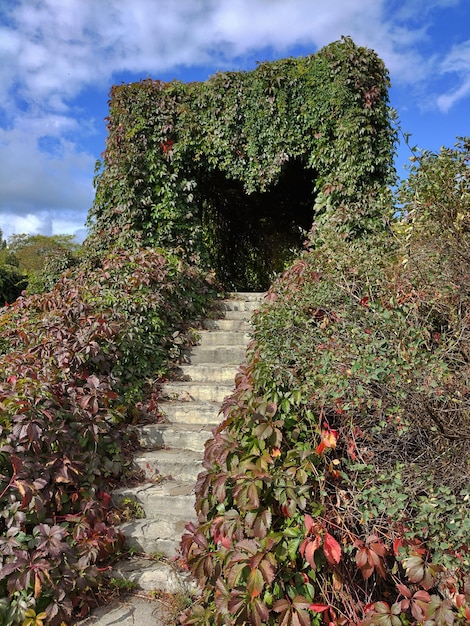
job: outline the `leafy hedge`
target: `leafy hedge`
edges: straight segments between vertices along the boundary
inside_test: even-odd
[[[261,63],[254,71],[217,73],[206,82],[185,84],[177,81],[166,83],[151,80],[114,86],[111,91],[107,146],[96,177],[96,197],[89,219],[96,245],[102,247],[127,232],[141,234],[144,243],[182,249],[187,254],[197,251],[220,274],[224,269],[217,266],[232,213],[240,210],[239,194],[264,193],[276,186],[289,163],[297,161],[310,179],[319,213],[327,207],[340,207],[390,182],[393,172],[392,162],[395,133],[391,127],[388,106],[388,75],[383,63],[373,51],[357,46],[347,37],[308,57]],[[214,191],[214,182],[220,178],[226,195],[222,199]],[[313,220],[314,197],[310,197],[307,229]],[[257,257],[269,256],[269,237]],[[261,270],[253,259],[245,258],[246,263],[252,262],[254,279]],[[269,229],[269,214],[257,228]],[[241,233],[233,231],[233,236],[242,239]],[[237,224],[237,229],[244,229],[243,221]]]
[[[158,419],[158,393],[155,383],[189,339],[188,323],[202,315],[215,291],[209,278],[199,270],[162,251],[136,247],[130,250],[112,249],[101,260],[90,254],[85,263],[63,275],[51,292],[21,298],[0,313],[0,518],[0,621],[1,625],[69,623],[72,617],[86,615],[96,589],[112,558],[123,549],[123,538],[118,529],[119,517],[111,506],[110,488],[128,472],[127,452],[131,443],[124,425],[137,420],[143,411]]]
[[[202,598],[181,617],[185,625],[237,624],[307,626],[318,624],[376,624],[382,626],[467,624],[470,620],[470,433],[469,236],[468,217],[470,213],[469,142],[464,140],[456,149],[420,155],[400,193],[402,216],[395,216],[391,198],[383,197],[364,209],[370,218],[368,232],[354,239],[337,212],[330,214],[316,231],[310,248],[274,283],[255,321],[255,333],[247,364],[238,371],[236,392],[223,406],[223,421],[206,448],[203,474],[198,479],[196,506],[199,522],[189,525],[182,544],[183,554],[202,587]]]

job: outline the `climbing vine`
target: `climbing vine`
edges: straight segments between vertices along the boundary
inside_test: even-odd
[[[244,194],[265,193],[276,185],[289,163],[296,160],[308,173],[313,188],[307,223],[311,226],[315,211],[322,213],[327,207],[335,209],[360,198],[390,181],[393,174],[392,161],[395,136],[390,123],[388,104],[388,75],[383,63],[372,50],[357,46],[348,37],[327,46],[314,55],[262,63],[253,71],[218,73],[202,83],[165,82],[148,79],[141,82],[114,86],[111,91],[107,146],[96,175],[96,199],[89,218],[95,243],[105,246],[115,239],[137,231],[143,237],[143,243],[181,249],[187,254],[197,253],[212,264],[223,241],[222,233],[230,215],[237,211],[237,203],[228,195],[217,204],[212,193],[212,176],[221,176],[228,187],[235,181]],[[265,228],[268,220],[262,220],[255,228]],[[225,211],[225,221],[219,217]]]

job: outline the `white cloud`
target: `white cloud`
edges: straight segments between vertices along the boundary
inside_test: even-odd
[[[426,39],[433,9],[456,6],[460,0],[332,0],[320,3],[312,0],[21,0],[0,5],[0,108],[0,112],[8,121],[8,129],[0,130],[0,226],[3,230],[7,219],[17,227],[27,224],[44,232],[62,228],[73,233],[83,222],[93,197],[91,182],[95,157],[79,150],[79,137],[93,131],[93,120],[78,118],[74,100],[87,88],[94,87],[107,91],[119,73],[125,71],[158,78],[158,73],[180,66],[208,65],[221,69],[231,68],[251,52],[270,48],[280,54],[288,53],[297,44],[312,52],[343,35],[350,35],[359,44],[374,48],[391,72],[394,83],[413,85],[438,71],[442,73],[459,70],[464,78],[455,90],[439,99],[439,106],[444,110],[468,94],[470,45],[453,49],[441,65],[432,57],[424,57],[417,48]],[[39,148],[49,144],[55,149],[49,154]],[[29,216],[39,216],[36,223]]]
[[[19,216],[12,213],[7,213],[1,216],[0,225],[4,239],[8,239],[9,235],[27,233],[32,235],[36,235],[40,233],[44,235],[51,235],[50,221],[47,216],[43,217],[37,214],[29,213],[27,215]]]
[[[453,106],[464,98],[470,95],[470,75],[468,75],[458,88],[452,91],[445,94],[440,95],[437,99],[437,105],[439,109],[443,112],[447,113]]]
[[[311,0],[177,0],[132,0],[66,0],[24,0],[12,14],[18,28],[14,34],[10,31],[1,46],[12,62],[10,72],[4,69],[9,88],[20,78],[20,93],[22,97],[50,105],[60,97],[65,101],[77,95],[84,86],[111,80],[113,73],[125,70],[152,74],[180,65],[198,65],[218,58],[221,64],[250,51],[270,46],[281,52],[297,44],[312,46],[312,51],[344,35],[350,35],[359,42],[373,46],[393,67],[406,69],[412,62],[405,47],[415,44],[418,32],[394,27],[383,19],[384,0],[332,0],[320,7]]]
[[[90,155],[78,151],[75,145],[61,136],[62,129],[70,124],[60,118],[47,117],[43,118],[26,119],[22,130],[16,128],[0,132],[0,223],[0,227],[6,235],[15,232],[41,232],[45,234],[52,234],[52,226],[55,215],[68,214],[72,231],[81,227],[86,219],[87,212],[93,201],[92,179],[95,159]],[[53,139],[54,153],[45,153],[41,151],[41,144],[37,139],[48,134]],[[38,216],[38,221],[32,220],[31,216]]]
[[[437,105],[440,110],[447,113],[456,103],[467,97],[470,93],[470,39],[452,47],[450,51],[440,64],[440,72],[443,74],[453,74],[459,84],[437,98]]]
[[[458,45],[453,46],[448,54],[443,60],[441,64],[441,70],[444,72],[457,72],[470,73],[470,39]]]

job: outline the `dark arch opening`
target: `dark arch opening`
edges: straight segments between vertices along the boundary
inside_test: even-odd
[[[278,181],[265,192],[246,193],[240,181],[227,178],[220,170],[200,172],[196,179],[202,210],[201,219],[204,236],[211,263],[219,279],[226,288],[238,290],[267,290],[274,274],[283,270],[286,262],[302,248],[306,232],[311,228],[313,217],[314,189],[314,176],[312,170],[306,169],[300,159],[293,159],[284,165]]]

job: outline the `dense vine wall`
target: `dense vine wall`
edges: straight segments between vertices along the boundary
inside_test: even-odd
[[[245,272],[245,282],[255,283],[262,272],[255,257],[266,259],[273,245],[282,251],[279,231],[285,234],[284,247],[288,248],[314,220],[314,212],[351,204],[372,190],[390,182],[393,175],[393,149],[395,136],[390,123],[388,104],[388,74],[383,63],[372,50],[357,46],[350,38],[344,38],[325,47],[314,55],[262,63],[253,71],[218,73],[202,83],[165,82],[148,79],[141,82],[114,86],[111,91],[107,146],[96,176],[96,199],[89,216],[93,237],[103,245],[127,233],[142,237],[143,243],[181,249],[187,254],[200,253],[224,280]],[[256,213],[266,194],[275,190],[292,163],[297,165],[298,178],[308,179],[299,201],[282,207],[264,208],[262,218],[233,220],[238,211],[248,216]],[[227,235],[249,244],[221,253],[227,242]],[[260,194],[254,207],[248,200],[254,194]],[[224,275],[224,267],[231,264],[231,271]],[[353,228],[363,227],[352,219]],[[274,265],[283,259],[275,258]]]

